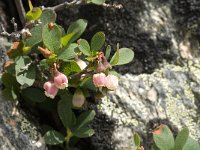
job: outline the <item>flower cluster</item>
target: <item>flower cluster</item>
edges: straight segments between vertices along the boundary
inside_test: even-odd
[[[62,73],[58,72],[60,71],[55,70],[54,75],[55,75],[53,79],[53,81],[48,81],[44,83],[43,87],[45,90],[45,94],[46,96],[51,98],[54,99],[57,94],[59,89],[66,89],[64,88],[68,87],[68,80],[67,76]]]
[[[109,89],[109,90],[113,90],[117,89],[118,85],[118,77],[114,75],[110,74],[106,76],[104,73],[96,73],[98,74],[94,74],[93,77],[93,82],[96,87],[105,87]]]

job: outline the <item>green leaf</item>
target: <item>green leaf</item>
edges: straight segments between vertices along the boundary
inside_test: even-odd
[[[35,69],[31,64],[31,59],[27,56],[23,56],[19,57],[16,61],[15,69],[16,71],[16,76],[17,82],[21,84],[22,85],[30,86],[33,85],[34,82],[36,77],[36,73]]]
[[[2,77],[1,78],[1,79],[3,83],[6,88],[12,88],[13,86],[13,85],[17,84],[16,79],[14,76],[8,73],[3,73]]]
[[[5,87],[5,88],[2,93],[6,100],[12,100],[12,101],[17,99],[17,96],[19,92],[19,85],[16,80],[16,78],[12,75],[8,73],[3,73],[3,76],[2,74],[1,80],[2,82]]]
[[[122,48],[118,50],[120,51],[119,52],[117,51],[112,58],[110,62],[112,66],[113,64],[113,66],[116,65],[123,65],[128,63],[132,61],[134,57],[134,53],[131,49],[127,48]]]
[[[79,66],[75,61],[72,61],[66,64],[64,64],[63,69],[62,69],[65,75],[71,75],[69,74],[80,72],[81,70]]]
[[[71,132],[76,132],[74,131],[78,130],[84,126],[88,125],[88,123],[92,121],[94,119],[95,115],[96,114],[94,110],[90,110],[88,111],[83,113],[77,118],[77,122],[75,123],[78,125],[76,125],[74,130]]]
[[[109,71],[108,70],[108,74],[114,75],[118,77],[119,78],[122,76],[117,72],[113,70]]]
[[[105,0],[91,0],[91,2],[97,5],[103,5],[101,4],[105,3]]]
[[[74,43],[72,44],[70,44],[68,48],[65,48],[65,47],[61,49],[58,53],[57,59],[65,61],[69,62],[68,61],[76,56],[75,51],[74,53],[75,47],[76,49],[78,45]]]
[[[42,25],[45,25],[51,22],[55,22],[56,18],[56,14],[53,10],[49,9],[45,9],[42,13],[41,17],[39,18],[42,23]]]
[[[37,88],[29,87],[31,88],[27,88],[21,91],[23,92],[21,94],[23,98],[24,99],[28,101],[37,102],[41,102],[45,101],[46,97],[45,96],[44,91],[40,90],[42,89]]]
[[[154,144],[151,146],[151,150],[161,150]]]
[[[45,143],[51,145],[55,145],[63,143],[65,140],[64,136],[60,133],[54,130],[53,130],[46,132],[46,134],[44,136]]]
[[[60,47],[61,47],[61,40],[60,42],[61,36],[61,32],[58,26],[57,25],[53,25],[55,26],[51,29],[50,30],[47,23],[43,28],[42,33],[42,37],[44,45],[51,51],[56,52],[57,52]]]
[[[169,150],[173,149],[174,145],[174,138],[172,133],[169,128],[165,125],[161,125],[159,128],[154,131],[153,136],[154,141],[157,147],[161,150]]]
[[[135,148],[136,146],[136,148],[140,146],[140,137],[136,132],[133,136],[133,144]]]
[[[61,38],[61,44],[64,46],[68,46],[69,43],[73,36],[74,36],[75,32],[71,32],[73,33],[70,33],[66,35]]]
[[[49,67],[47,59],[42,59],[39,64],[40,68],[43,70],[49,70],[50,67]]]
[[[101,49],[105,42],[105,34],[102,32],[98,32],[92,37],[91,42],[91,49],[95,52],[99,51]]]
[[[14,101],[17,100],[17,96],[13,89],[11,88],[7,88],[3,89],[2,93],[3,99],[10,101]]]
[[[117,64],[119,61],[119,49],[117,49],[117,50],[113,56],[110,61],[110,63],[112,66]]]
[[[189,136],[189,130],[186,128],[185,128],[181,130],[178,134],[175,140],[175,143],[174,150],[182,150],[182,149],[186,142]]]
[[[58,114],[65,128],[69,128],[73,123],[72,112],[71,106],[72,108],[72,96],[66,94],[66,96],[62,96],[60,101],[58,103],[57,108]]]
[[[111,46],[109,44],[106,49],[106,53],[105,56],[107,59],[108,60],[110,56],[111,50]]]
[[[30,30],[30,31],[32,35],[31,37],[27,38],[26,42],[26,46],[33,46],[41,42],[42,40],[42,25],[37,25],[39,26],[36,26]]]
[[[190,137],[187,139],[187,141],[182,150],[200,150],[200,147],[199,143]]]
[[[73,135],[80,138],[84,138],[92,136],[94,134],[94,130],[87,127],[83,127],[79,129],[74,132],[73,131]]]
[[[84,39],[80,39],[78,42],[79,44],[79,48],[81,52],[85,55],[90,56],[91,55],[90,46],[88,42]]]
[[[41,16],[42,12],[41,8],[37,7],[34,7],[34,8],[27,12],[26,17],[27,21],[36,20]]]
[[[86,78],[81,82],[80,87],[82,87],[82,88],[91,90],[95,92],[97,91],[97,89],[93,83],[93,81],[91,77],[87,78]]]
[[[69,27],[67,31],[67,34],[74,32],[75,32],[74,36],[71,38],[70,42],[72,42],[78,39],[82,34],[85,30],[87,26],[87,21],[83,19],[78,19],[78,20],[72,23]]]

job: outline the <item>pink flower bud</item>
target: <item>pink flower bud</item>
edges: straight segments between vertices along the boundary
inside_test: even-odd
[[[103,73],[97,73],[99,74],[94,74],[93,77],[93,82],[96,87],[101,87],[105,86],[106,79],[106,75]]]
[[[85,96],[84,96],[82,91],[79,89],[77,89],[73,96],[73,98],[72,102],[74,107],[82,107],[83,103],[84,105],[85,100]]]
[[[98,62],[98,65],[96,69],[98,72],[102,72],[106,70],[105,66],[101,63],[103,62]]]
[[[65,74],[58,72],[60,71],[56,71],[55,74],[54,79],[54,83],[57,88],[62,89],[66,89],[64,88],[68,87],[68,77],[67,79],[66,75],[63,75]]]
[[[87,66],[87,64],[85,63],[86,62],[80,59],[77,59],[76,62],[80,68],[82,70],[86,68]]]
[[[103,61],[103,64],[106,69],[112,69],[112,65],[108,62],[105,56],[102,57]]]
[[[106,78],[106,82],[105,85],[108,89],[113,90],[117,89],[118,85],[118,77],[114,75],[110,75],[112,74],[108,75]]]
[[[53,98],[57,95],[58,89],[54,84],[53,82],[49,81],[47,82],[45,82],[43,86],[43,87],[45,90],[45,94],[46,96],[52,98],[50,99],[55,99]]]

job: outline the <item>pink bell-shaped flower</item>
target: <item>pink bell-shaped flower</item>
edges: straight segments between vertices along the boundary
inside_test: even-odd
[[[105,86],[106,79],[106,75],[103,73],[97,73],[99,74],[94,74],[93,77],[93,82],[96,87],[101,87]]]
[[[105,85],[108,89],[113,90],[117,89],[118,85],[118,77],[114,75],[109,74],[106,78],[106,81]]]
[[[52,98],[50,99],[54,99],[54,98],[57,94],[58,93],[58,89],[54,84],[53,82],[49,81],[48,81],[44,83],[43,87],[45,90],[45,94],[46,96]]]
[[[105,56],[102,56],[103,62],[104,67],[107,69],[112,69],[112,65],[108,62]]]
[[[97,69],[96,67],[97,72],[104,72],[106,69],[107,68],[103,65],[101,61],[99,61],[98,64]]]
[[[77,108],[82,107],[82,105],[83,105],[85,101],[85,97],[83,93],[80,89],[77,89],[74,94],[73,97],[72,102],[74,107],[79,107]]]
[[[55,72],[54,81],[55,86],[60,89],[66,89],[64,88],[68,87],[68,80],[67,76],[62,73],[60,73],[60,72],[56,70]]]

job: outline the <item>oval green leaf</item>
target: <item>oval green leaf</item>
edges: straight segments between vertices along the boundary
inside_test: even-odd
[[[46,97],[45,96],[44,91],[40,90],[42,89],[37,88],[29,87],[31,88],[27,88],[23,90],[22,90],[21,94],[23,99],[25,99],[27,101],[37,102],[41,102],[45,101]]]
[[[42,23],[42,25],[43,25],[47,24],[51,22],[55,22],[56,18],[56,14],[53,10],[49,9],[45,9],[42,13],[41,17],[39,18]]]
[[[105,3],[105,0],[91,0],[91,2],[97,5],[103,5],[101,4]]]
[[[172,133],[169,128],[165,125],[161,125],[159,128],[154,131],[153,136],[154,141],[157,147],[162,150],[169,150],[173,149],[174,145],[174,138]]]
[[[186,142],[189,136],[189,131],[186,127],[185,129],[182,129],[178,134],[175,140],[175,143],[174,150],[182,150],[182,149]]]
[[[53,52],[57,52],[58,50],[61,46],[61,32],[58,26],[57,25],[53,25],[55,26],[51,29],[50,30],[47,23],[43,28],[42,33],[42,37],[44,45],[51,51]]]
[[[85,55],[90,56],[91,55],[90,46],[88,42],[84,39],[80,39],[78,42],[79,44],[79,48],[81,52]]]
[[[114,54],[110,62],[112,66],[119,65],[123,65],[128,63],[132,61],[134,57],[134,53],[131,49],[127,48],[122,48]]]
[[[72,102],[72,96],[68,95],[64,95],[66,96],[62,96],[61,100],[58,103],[57,108],[58,114],[65,128],[69,128],[73,122],[71,104],[72,106],[71,102],[72,104],[71,100]]]
[[[83,127],[79,129],[74,132],[73,133],[74,136],[81,138],[85,138],[90,137],[94,134],[94,130],[90,128],[86,127]]]
[[[72,23],[69,27],[67,31],[67,34],[74,32],[75,32],[74,36],[71,38],[70,42],[73,42],[79,38],[85,30],[87,26],[87,21],[83,19],[78,19],[78,20]]]
[[[98,32],[92,37],[91,42],[91,50],[95,51],[94,52],[94,53],[100,50],[104,44],[105,42],[105,34],[102,32]]]
[[[51,145],[55,145],[63,143],[65,140],[64,136],[60,133],[54,130],[52,130],[47,132],[46,132],[44,136],[45,143]]]

